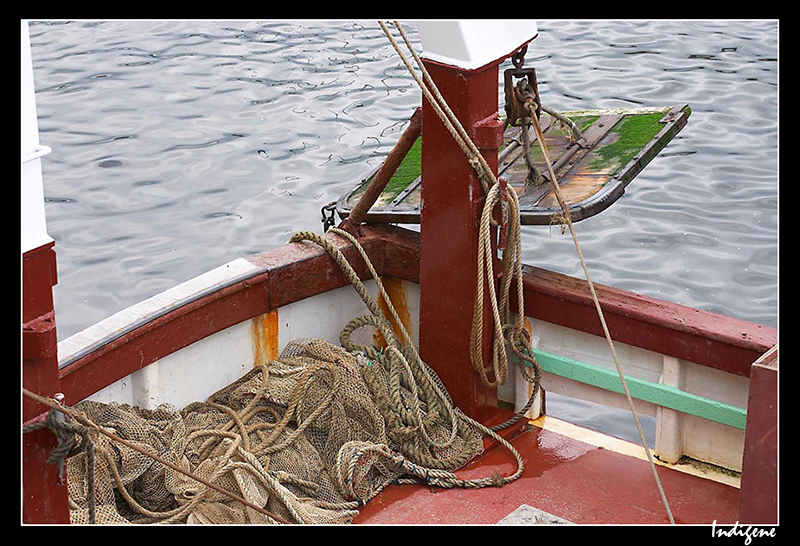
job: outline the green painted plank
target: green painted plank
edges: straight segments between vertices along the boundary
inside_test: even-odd
[[[632,397],[739,429],[744,430],[747,410],[683,391],[675,387],[631,377],[624,376]],[[543,371],[624,395],[622,384],[616,371],[584,363],[565,357],[534,349],[533,352]]]

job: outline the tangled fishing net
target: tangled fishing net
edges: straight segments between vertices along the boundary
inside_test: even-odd
[[[152,411],[127,405],[82,401],[71,408],[131,445],[127,445],[92,431],[93,461],[89,472],[89,451],[78,451],[66,460],[66,470],[72,523],[126,523],[349,523],[358,513],[358,508],[392,483],[422,483],[442,487],[481,487],[502,485],[520,476],[523,462],[510,445],[498,435],[458,411],[435,373],[422,361],[404,331],[400,341],[347,263],[339,264],[374,314],[352,320],[341,333],[341,346],[319,339],[293,340],[278,358],[259,366],[202,402],[194,402],[181,409],[164,405]],[[513,475],[461,480],[453,473],[482,451],[485,434],[490,434],[514,452],[519,466]],[[352,332],[367,325],[379,329],[387,343],[384,348],[360,346],[351,341]],[[307,233],[292,240],[314,237],[338,262],[344,257],[329,241]],[[169,461],[183,473],[159,461]],[[213,489],[195,478],[217,485]]]
[[[414,398],[403,370],[398,369],[399,358],[367,359],[321,339],[292,341],[278,359],[258,367],[201,403],[195,402],[180,410],[163,405],[152,412],[132,406],[85,401],[73,406],[97,424],[194,474],[213,482],[286,521],[302,523],[344,523],[352,520],[359,506],[404,473],[403,461],[448,471],[462,465],[481,450],[481,435],[474,427],[456,426],[457,434],[449,444],[450,424],[442,411]],[[95,480],[96,518],[98,522],[271,523],[277,521],[126,446],[100,435],[95,441]],[[85,451],[66,461],[72,523],[88,523]],[[444,447],[428,449],[422,431]],[[416,403],[423,418],[417,424],[410,408]]]

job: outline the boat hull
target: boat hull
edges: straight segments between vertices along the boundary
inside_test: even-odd
[[[225,266],[106,321],[59,344],[61,386],[69,405],[84,399],[127,403],[151,409],[164,402],[180,407],[205,397],[263,362],[274,359],[293,338],[316,337],[338,343],[339,332],[350,319],[369,312],[326,252],[311,243],[293,243]],[[748,402],[751,363],[778,342],[774,329],[599,285],[598,295],[627,374],[650,385],[672,381],[698,397],[715,401],[743,412]],[[663,509],[630,508],[620,489],[643,487],[660,504],[646,461],[629,453],[631,446],[618,449],[593,440],[578,428],[555,426],[561,422],[546,415],[546,404],[538,403],[530,417],[543,416],[513,442],[526,458],[525,478],[502,489],[506,503],[471,519],[473,523],[496,522],[524,503],[576,523],[655,523],[667,521]],[[712,497],[717,522],[738,520],[740,482],[736,473],[742,469],[745,446],[745,427],[676,410],[643,396],[635,401],[639,412],[658,418],[656,452],[668,466],[659,473],[682,504],[681,484],[697,479]],[[580,280],[528,266],[523,271],[526,322],[539,352],[602,369],[612,367],[591,300]],[[393,226],[362,226],[362,241],[414,341],[418,341],[419,287],[419,234]],[[434,495],[424,486],[387,489],[355,520],[370,523],[408,521],[392,514],[416,514],[426,522],[461,522],[459,505],[495,506],[497,491],[453,491]],[[624,408],[622,395],[554,368],[542,374],[544,390]],[[378,291],[354,247],[335,235],[328,236],[345,254],[374,296]],[[527,383],[512,379],[497,395],[506,405],[521,407],[528,396]],[[513,457],[497,447],[471,466],[484,472],[493,465],[514,465]],[[596,472],[610,481],[600,487],[597,498],[584,500],[589,475]],[[689,508],[675,520],[708,524],[712,514]],[[625,488],[606,469],[625,464],[634,486]],[[687,458],[732,470],[704,475]],[[425,505],[436,500],[445,503],[434,513],[407,507]],[[704,504],[690,495],[695,484],[687,489],[686,506]],[[378,339],[363,331],[358,343],[375,344]],[[547,496],[574,487],[575,491],[547,501]],[[551,464],[560,456],[565,466]],[[549,456],[546,446],[558,446]]]

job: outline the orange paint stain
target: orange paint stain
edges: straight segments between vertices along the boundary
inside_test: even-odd
[[[411,314],[410,313],[403,280],[399,278],[387,276],[380,278],[383,284],[386,292],[402,324],[410,336],[412,332]],[[381,295],[378,299],[378,304],[384,315],[390,323],[396,336],[402,340],[401,329],[392,315],[386,302]],[[374,335],[374,342],[376,347],[383,348],[388,345],[380,332],[376,331]]]
[[[254,360],[253,365],[255,367],[268,361],[277,359],[278,355],[278,310],[274,309],[252,319],[250,330],[253,347]]]

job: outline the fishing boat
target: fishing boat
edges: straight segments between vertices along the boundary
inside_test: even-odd
[[[535,20],[418,21],[422,51],[405,53],[395,31],[379,23],[423,91],[423,100],[385,162],[324,211],[320,233],[300,232],[283,246],[234,260],[120,312],[64,340],[57,342],[52,287],[57,283],[56,244],[46,231],[41,164],[49,150],[39,142],[27,24],[22,22],[22,522],[26,524],[135,523],[578,524],[751,526],[778,524],[777,329],[606,286],[567,276],[520,262],[518,245],[522,226],[549,225],[571,230],[579,258],[581,248],[571,224],[609,209],[647,165],[689,121],[691,106],[679,103],[650,108],[553,112],[539,94],[534,67],[525,67],[525,52],[539,34]],[[656,418],[655,446],[629,442],[547,415],[548,391],[628,411]],[[161,498],[135,496],[160,485]],[[503,111],[497,107],[500,81],[507,97]],[[191,428],[201,417],[210,419],[210,429]],[[510,57],[513,66],[500,75],[500,65]]]

